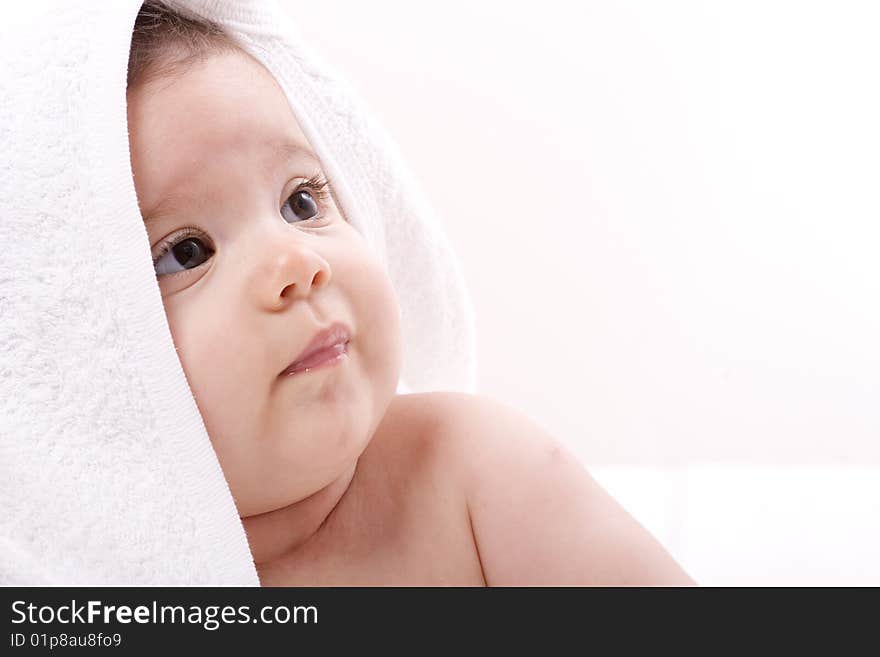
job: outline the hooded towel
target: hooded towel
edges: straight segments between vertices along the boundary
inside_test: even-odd
[[[137,201],[130,163],[126,108],[126,77],[131,34],[141,0],[32,3],[0,33],[0,212],[0,560],[0,585],[259,585],[258,578],[238,514],[172,342]],[[375,125],[350,88],[304,44],[289,16],[272,1],[174,0],[169,6],[219,23],[276,78],[325,170],[343,212],[385,263],[400,303],[404,345],[400,392],[475,390],[475,349],[473,309],[458,264],[443,231],[387,136]]]

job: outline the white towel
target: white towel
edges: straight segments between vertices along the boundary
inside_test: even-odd
[[[140,217],[130,164],[125,95],[128,52],[139,0],[70,0],[54,3],[22,3],[24,11],[0,37],[0,212],[0,524],[0,585],[255,585],[259,583],[240,519],[177,357],[154,273],[147,234]],[[395,149],[348,88],[303,43],[289,16],[271,1],[176,0],[174,6],[220,23],[277,78],[321,162],[347,217],[385,261],[401,305],[404,346],[401,391],[475,390],[475,348],[473,312],[460,270],[441,227],[424,202]]]

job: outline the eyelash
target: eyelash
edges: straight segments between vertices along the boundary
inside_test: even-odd
[[[328,181],[323,176],[316,174],[299,184],[285,200],[285,204],[297,193],[305,190],[309,191],[321,210],[325,209],[327,200],[331,197]],[[159,243],[157,247],[159,250],[153,259],[154,268],[160,259],[179,243],[190,237],[198,237],[203,238],[207,236],[200,230],[192,227],[184,227],[168,238]],[[309,222],[321,218],[319,215],[300,223]],[[175,273],[185,273],[181,271]],[[165,274],[171,276],[175,274]]]

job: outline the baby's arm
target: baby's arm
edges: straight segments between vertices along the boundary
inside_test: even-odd
[[[652,536],[598,485],[574,457],[524,415],[489,398],[457,394],[456,412],[449,414],[452,458],[463,479],[473,533],[487,585],[691,585],[695,583]]]

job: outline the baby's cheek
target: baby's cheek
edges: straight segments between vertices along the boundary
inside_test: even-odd
[[[363,337],[368,337],[371,349],[369,354],[364,354],[377,377],[377,385],[395,390],[400,371],[402,358],[402,341],[399,304],[391,282],[380,263],[374,261],[371,267],[365,269],[357,279],[357,287],[353,297],[357,299],[359,316],[359,330]]]
[[[225,331],[222,322],[212,321],[210,315],[196,312],[177,312],[173,311],[168,314],[170,328],[177,353],[190,387],[208,426],[220,419],[215,417],[224,406],[225,399],[233,395],[234,390],[226,390],[228,382],[242,380],[236,376],[235,363],[226,357],[230,342],[224,335]]]
[[[236,344],[221,321],[199,321],[205,315],[184,317],[179,315],[169,322],[177,351],[188,383],[212,444],[227,477],[233,482],[239,482],[242,466],[247,460],[241,450],[245,449],[258,421],[256,413],[261,406],[253,397],[256,393],[257,386],[242,385],[243,381],[254,379],[254,373],[242,368],[248,359],[230,346]]]
[[[200,332],[196,322],[185,313],[176,311],[166,305],[166,314],[176,351],[186,374],[191,383],[199,378],[201,354],[200,344],[210,340],[210,336],[202,335],[202,341],[195,338]]]

